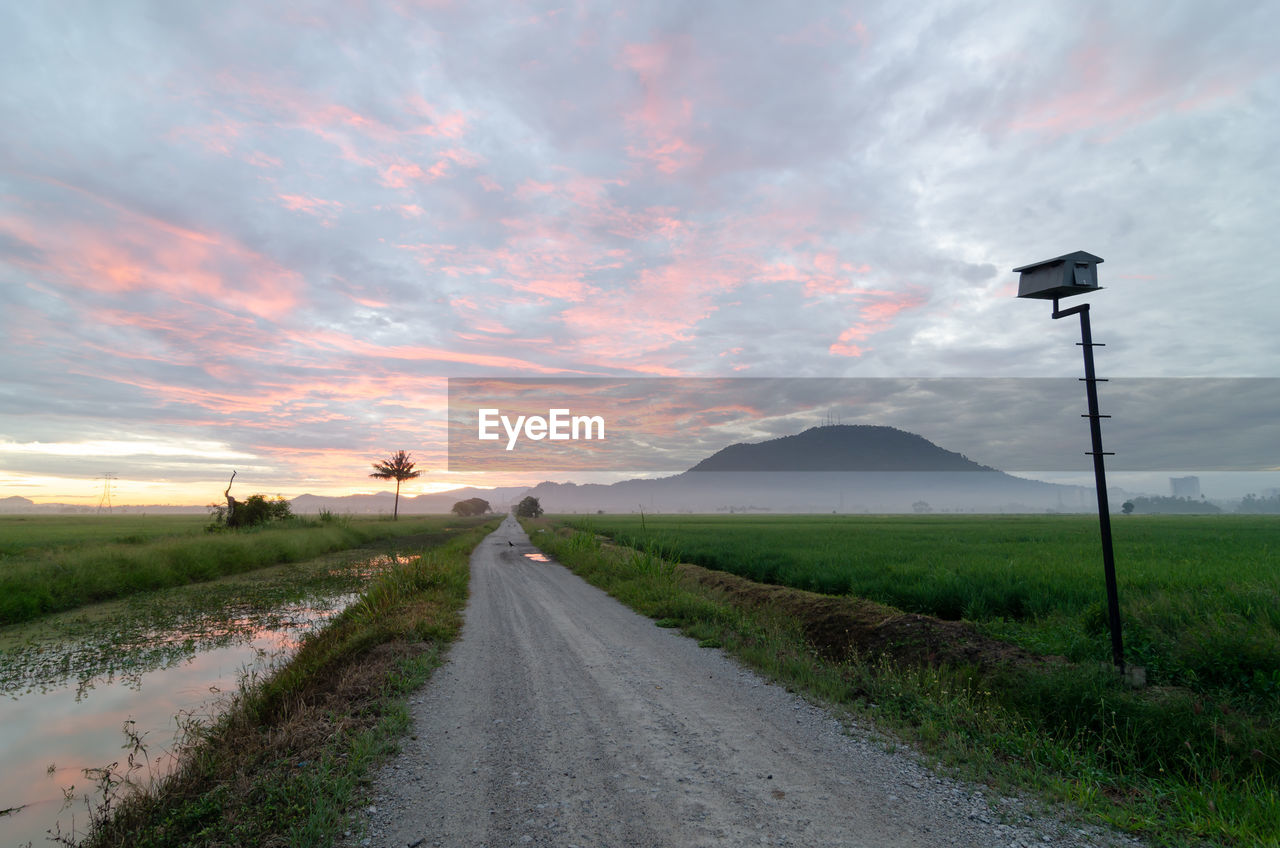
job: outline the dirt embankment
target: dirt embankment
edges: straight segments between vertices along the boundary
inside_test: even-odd
[[[722,594],[735,605],[755,609],[774,609],[799,622],[807,639],[824,658],[841,661],[856,653],[866,656],[887,656],[904,663],[974,667],[983,671],[1015,667],[1041,667],[1063,663],[1060,657],[1046,657],[980,634],[971,624],[909,613],[864,599],[845,596],[830,596],[782,586],[762,584],[735,575],[690,564],[677,566],[684,577]]]

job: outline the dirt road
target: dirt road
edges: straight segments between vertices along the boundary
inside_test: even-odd
[[[993,808],[980,791],[937,776],[904,753],[891,754],[872,735],[847,730],[825,712],[750,673],[722,655],[638,616],[558,565],[529,558],[537,551],[510,517],[472,555],[472,593],[463,632],[447,663],[413,701],[414,737],[376,779],[366,844],[382,846],[713,846],[734,845],[844,846],[1133,845],[1125,838],[1028,817],[1019,802],[1003,799]]]

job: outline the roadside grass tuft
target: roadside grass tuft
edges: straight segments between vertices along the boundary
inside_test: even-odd
[[[811,636],[838,618],[832,605],[868,603],[761,584],[687,565],[657,567],[647,556],[595,534],[544,520],[526,523],[545,552],[634,609],[705,643],[716,643],[737,658],[788,687],[842,707],[916,743],[919,749],[968,778],[1009,790],[1029,789],[1047,800],[1075,804],[1087,817],[1139,833],[1158,845],[1280,845],[1280,726],[1273,711],[1253,698],[1215,699],[1188,688],[1163,685],[1135,691],[1124,686],[1112,671],[1095,661],[1042,660],[1022,649],[996,646],[970,624],[934,620],[939,631],[973,641],[977,650],[952,652],[944,662],[927,645],[873,641],[873,651],[849,641],[842,655],[834,656],[830,644],[815,644]],[[893,633],[907,635],[918,618],[879,606]]]
[[[180,765],[170,777],[142,792],[116,797],[95,818],[92,831],[81,844],[90,848],[180,848],[231,845],[328,846],[351,824],[350,813],[375,763],[397,749],[397,739],[410,724],[406,695],[421,686],[441,661],[443,648],[457,635],[468,588],[470,551],[495,525],[493,521],[458,532],[448,542],[401,561],[369,587],[364,596],[319,633],[307,638],[291,661],[262,682],[246,681],[214,722],[189,722],[180,750]]]

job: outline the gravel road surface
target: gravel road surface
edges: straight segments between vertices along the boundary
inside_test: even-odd
[[[537,550],[510,516],[472,555],[472,590],[463,631],[447,662],[412,700],[414,727],[402,753],[377,775],[366,815],[368,830],[352,837],[352,844],[387,846],[848,846],[1069,846],[1138,844],[1123,836],[1030,815],[1031,805],[937,776],[906,751],[889,752],[880,736],[839,723],[830,714],[739,666],[725,656],[637,615],[555,563],[530,558]]]

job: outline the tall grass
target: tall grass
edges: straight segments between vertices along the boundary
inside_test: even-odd
[[[75,517],[31,529],[16,522],[0,522],[0,544],[0,550],[18,549],[16,553],[0,557],[0,625],[20,622],[83,605],[165,587],[205,581],[266,566],[302,560],[381,539],[440,534],[446,526],[474,525],[480,520],[437,517],[404,520],[362,519],[335,522],[293,521],[275,527],[212,534],[166,517],[143,521],[132,519],[128,528]],[[123,529],[125,541],[113,540]]]
[[[64,550],[107,543],[133,544],[167,536],[197,535],[209,523],[206,515],[149,515],[128,513],[104,515],[95,514],[73,515],[0,515],[0,562],[5,557],[55,548]]]

